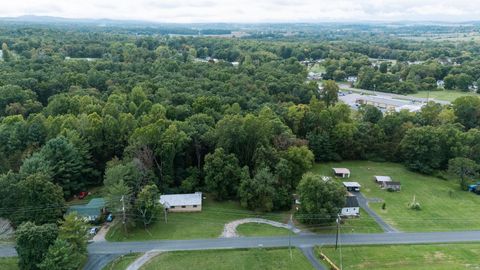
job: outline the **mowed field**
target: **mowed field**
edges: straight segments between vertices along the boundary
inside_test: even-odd
[[[332,167],[341,167],[350,168],[351,176],[347,181],[358,181],[362,186],[361,192],[368,198],[382,199],[386,205],[386,209],[382,210],[382,202],[368,203],[385,221],[401,231],[447,231],[480,230],[480,216],[478,212],[480,201],[480,196],[470,192],[461,191],[457,182],[452,180],[448,181],[429,176],[419,174],[409,171],[401,164],[364,161],[351,161],[347,162],[316,164],[311,172],[332,176]],[[399,192],[389,192],[380,188],[373,180],[374,175],[390,176],[393,181],[400,181],[403,189]],[[419,211],[409,209],[408,205],[415,197],[422,207]]]
[[[480,244],[437,244],[433,245],[391,245],[369,246],[341,246],[343,270],[359,270],[363,269],[374,270],[386,269],[405,270],[417,269],[428,270],[450,270],[473,269],[480,269]],[[339,267],[340,263],[340,254],[339,250],[335,251],[334,247],[324,247],[320,250]],[[316,248],[317,255],[320,249]]]
[[[444,90],[440,91],[429,91],[431,92],[424,91],[420,91],[417,93],[408,96],[423,98],[428,98],[432,99],[448,101],[452,102],[456,99],[460,97],[467,96],[475,96],[480,97],[480,95],[476,93],[470,92],[465,92],[453,90]]]
[[[240,206],[239,202],[233,201],[217,202],[213,200],[207,195],[207,199],[203,200],[202,212],[186,213],[169,213],[165,223],[163,210],[158,212],[159,220],[146,230],[140,226],[125,233],[120,223],[111,228],[107,235],[107,239],[111,241],[135,241],[159,239],[167,239],[171,240],[178,239],[190,239],[215,238],[220,236],[226,223],[239,219],[257,217],[264,218],[285,223],[288,222],[289,214],[288,212],[271,213],[261,214],[246,210]],[[272,228],[267,230],[267,234],[271,235]]]
[[[304,255],[297,249],[292,249],[292,258],[288,249],[240,249],[238,250],[216,250],[194,251],[188,251],[168,252],[159,255],[141,268],[143,270],[176,270],[191,269],[214,270],[231,270],[229,269],[242,270],[258,269],[267,270],[306,270],[313,269],[311,265]]]
[[[3,270],[17,270],[19,269],[18,264],[18,258],[16,257],[6,257],[4,258],[0,258],[0,269]]]

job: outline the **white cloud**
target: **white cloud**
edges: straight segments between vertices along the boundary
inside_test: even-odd
[[[455,21],[476,20],[480,18],[480,1],[474,0],[330,0],[81,0],[24,0],[10,1],[4,0],[0,12],[0,17],[15,16],[31,14],[49,16],[58,16],[72,18],[100,18],[145,20],[163,22],[285,22],[346,21],[399,20],[428,20]]]

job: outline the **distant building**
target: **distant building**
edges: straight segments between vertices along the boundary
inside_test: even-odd
[[[351,83],[353,83],[357,82],[358,78],[357,76],[349,76],[348,78],[347,76],[347,81]]]
[[[345,168],[332,168],[333,170],[334,175],[337,177],[345,178],[349,178],[350,177],[350,173],[349,169]]]
[[[167,211],[172,212],[198,212],[202,210],[202,192],[196,192],[189,194],[179,194],[161,195],[159,201]]]
[[[382,184],[384,182],[388,182],[392,181],[391,177],[387,176],[374,176],[374,179],[377,184]]]
[[[385,189],[395,191],[400,191],[401,189],[401,184],[400,182],[392,181],[386,181],[388,182],[383,182],[381,185],[382,189]]]
[[[348,190],[346,191],[352,191],[359,192],[361,187],[361,185],[357,182],[343,182],[344,187]]]
[[[357,199],[356,196],[346,196],[346,201],[345,205],[341,210],[341,216],[348,217],[350,217],[359,216],[360,212],[359,204]]]
[[[444,88],[445,84],[443,80],[437,80],[436,85],[437,83],[437,88]]]

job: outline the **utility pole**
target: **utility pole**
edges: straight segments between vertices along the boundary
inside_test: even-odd
[[[124,196],[123,194],[121,198],[122,206],[123,219],[122,221],[125,232],[127,231],[126,228],[126,212],[125,205]]]
[[[340,220],[340,216],[341,215],[337,214],[336,225],[337,225],[336,234],[336,239],[335,250],[337,250],[339,237],[339,232]]]
[[[289,251],[291,260],[293,260],[293,258],[291,246],[291,231],[293,226],[291,225],[293,224],[292,219],[292,215],[290,216],[289,227],[290,227],[289,230]]]
[[[164,212],[165,224],[169,223],[167,221],[167,208],[164,207]]]

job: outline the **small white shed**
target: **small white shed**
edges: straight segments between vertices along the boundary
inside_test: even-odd
[[[347,178],[351,177],[350,176],[350,170],[346,168],[333,168],[333,172],[336,177]]]

